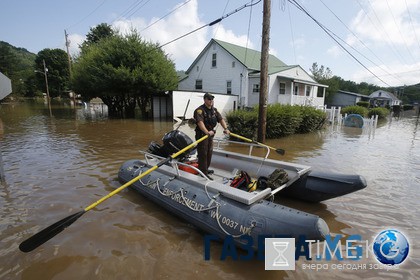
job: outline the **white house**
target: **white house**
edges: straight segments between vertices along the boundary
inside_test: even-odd
[[[251,107],[259,103],[260,75],[260,64],[261,54],[259,51],[248,49],[243,47],[218,40],[212,39],[190,66],[186,72],[187,76],[179,82],[178,90],[210,92],[224,94],[234,94],[239,96],[238,105],[241,107]],[[298,65],[287,65],[283,62],[271,54],[269,57],[268,76],[268,103],[272,103],[307,105],[317,106],[324,105],[325,93],[326,85],[319,84],[302,68]]]
[[[397,105],[401,105],[401,100],[400,100],[393,94],[389,92],[382,90],[378,90],[370,94],[371,101],[372,103],[381,107],[383,107],[387,105],[390,106]]]

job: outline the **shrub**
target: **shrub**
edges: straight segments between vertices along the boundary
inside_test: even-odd
[[[266,137],[270,139],[271,138],[277,138],[293,134],[297,131],[299,127],[302,120],[302,115],[299,109],[299,106],[284,105],[278,104],[268,105],[267,112],[267,118]]]
[[[414,106],[410,104],[405,104],[407,105],[403,105],[403,110],[405,111],[409,110],[413,110],[414,108]]]
[[[346,107],[341,110],[341,114],[343,115],[348,114],[358,114],[364,117],[366,117],[367,116],[369,111],[368,110],[367,108],[359,106],[350,106]]]
[[[267,107],[267,116],[266,137],[267,139],[278,138],[297,133],[307,133],[319,128],[320,126],[326,118],[326,113],[311,107],[305,106],[294,106],[288,105],[274,104]],[[251,110],[243,110],[231,111],[226,115],[226,119],[229,124],[229,129],[233,132],[237,132],[243,136],[249,138],[255,138],[258,130],[258,107],[255,107]]]
[[[369,108],[369,102],[367,101],[360,101],[356,103],[357,106],[366,107],[364,108]]]
[[[389,115],[390,111],[388,109],[380,107],[376,107],[378,108],[374,108],[370,110],[369,109],[368,116],[369,118],[375,115],[378,115],[378,119],[384,119]]]
[[[245,110],[238,110],[229,112],[226,116],[226,119],[229,125],[229,129],[233,132],[240,132],[241,135],[248,138],[254,138],[256,135],[258,124],[258,111],[254,109],[253,111]]]
[[[298,133],[307,133],[315,130],[319,128],[326,118],[326,113],[320,110],[307,106],[299,106],[300,111],[302,116],[302,120],[298,129],[297,130]]]

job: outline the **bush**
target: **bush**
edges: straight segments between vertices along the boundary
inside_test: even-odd
[[[380,107],[376,107],[378,108],[374,108],[370,110],[369,109],[368,116],[369,118],[375,115],[378,115],[378,119],[384,119],[389,115],[390,111],[388,109]]]
[[[362,116],[362,117],[366,117],[367,116],[369,111],[368,110],[367,108],[359,106],[349,106],[347,107],[346,107],[341,110],[341,114],[344,116],[346,114],[358,114]]]
[[[247,110],[238,110],[229,112],[226,116],[226,119],[229,125],[229,129],[233,132],[240,132],[241,135],[248,138],[254,138],[256,135],[258,124],[258,111],[254,109],[253,111]]]
[[[302,116],[302,120],[299,127],[297,131],[299,133],[307,133],[313,131],[317,129],[322,125],[326,118],[327,117],[325,112],[316,109],[312,107],[306,106],[299,106],[300,111]]]
[[[367,101],[360,101],[356,103],[357,106],[366,107],[364,108],[369,108],[369,102]]]
[[[405,104],[407,105],[403,105],[403,109],[404,111],[413,110],[414,108],[414,106],[410,104]]]
[[[306,106],[296,106],[276,104],[267,106],[267,115],[266,138],[278,138],[297,133],[307,133],[319,128],[325,119],[326,115],[325,112]],[[251,110],[243,110],[231,111],[226,115],[226,119],[229,124],[229,129],[233,132],[238,132],[243,136],[249,138],[256,138],[258,127],[258,107],[255,107]]]
[[[299,108],[299,106],[284,105],[278,104],[268,105],[267,112],[267,117],[266,138],[277,138],[289,135],[296,133],[301,123],[303,118]]]

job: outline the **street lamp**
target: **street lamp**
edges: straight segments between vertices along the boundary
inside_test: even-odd
[[[48,70],[46,67],[45,61],[43,58],[43,62],[44,72],[43,72],[36,70],[34,71],[36,72],[44,74],[46,87],[47,100],[50,114],[51,117],[52,115],[50,100],[49,90],[47,74]]]

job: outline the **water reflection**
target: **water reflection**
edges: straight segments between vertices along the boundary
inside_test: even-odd
[[[69,228],[32,253],[24,254],[18,251],[17,244],[42,228],[85,207],[118,187],[117,172],[122,163],[131,158],[142,158],[138,151],[146,149],[151,141],[160,141],[165,133],[177,127],[170,121],[108,120],[101,111],[88,114],[84,107],[73,108],[69,105],[52,104],[53,117],[49,117],[48,108],[36,102],[26,102],[22,104],[0,104],[0,146],[6,182],[0,187],[0,237],[2,241],[0,279],[121,279],[158,278],[209,279],[229,278],[234,279],[259,278],[277,279],[346,278],[383,278],[389,276],[380,271],[307,271],[298,266],[295,272],[264,271],[264,264],[259,262],[219,261],[222,244],[212,246],[211,261],[203,261],[203,233],[134,192],[125,190],[88,213]],[[420,223],[418,218],[420,174],[418,116],[405,116],[380,125],[372,133],[348,131],[340,127],[329,127],[322,131],[267,141],[268,145],[286,150],[285,156],[270,152],[270,158],[310,165],[313,169],[360,174],[367,178],[368,188],[354,194],[320,203],[308,204],[279,197],[277,202],[320,216],[328,223],[332,233],[346,235],[359,234],[368,239],[380,230],[389,227],[401,229],[413,242],[420,238]],[[413,249],[403,269],[393,272],[395,277],[415,279],[420,273],[420,253]],[[179,129],[194,139],[194,129],[184,124]],[[242,151],[242,145],[228,145],[227,149]],[[265,151],[255,149],[264,156]]]

